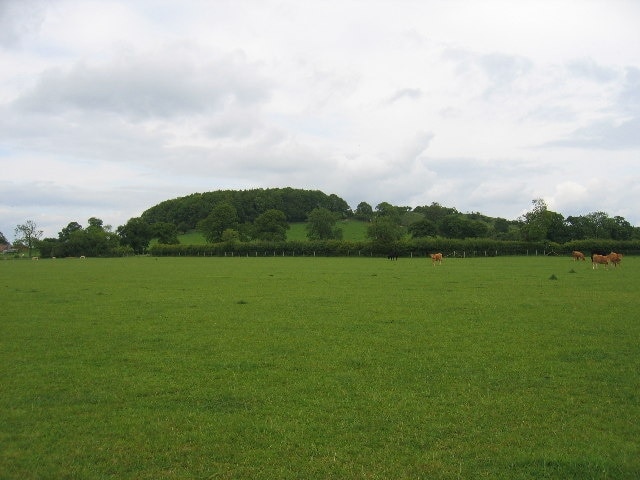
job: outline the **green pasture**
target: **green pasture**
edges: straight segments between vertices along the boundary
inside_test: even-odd
[[[0,479],[421,479],[640,479],[640,259],[626,256],[620,268],[593,271],[589,262],[575,264],[569,257],[512,257],[448,259],[435,268],[427,259],[317,258],[171,258],[135,257],[111,259],[8,260],[0,262]]]
[[[335,225],[343,231],[343,240],[362,241],[366,240],[366,231],[369,224],[358,220],[340,220]],[[307,240],[307,232],[306,223],[301,222],[299,223],[293,223],[289,224],[290,228],[287,231],[287,240],[292,241],[302,241]],[[206,243],[204,236],[197,229],[180,235],[179,236],[180,243],[186,245],[197,245]]]
[[[336,223],[336,227],[342,230],[342,237],[344,240],[357,241],[363,241],[367,239],[366,234],[369,223],[357,220],[341,220]],[[307,230],[306,223],[302,222],[303,223],[291,223],[288,231],[287,232],[287,240],[292,241],[302,241],[307,240]],[[180,242],[184,244],[188,244],[187,239],[183,240],[181,236]]]

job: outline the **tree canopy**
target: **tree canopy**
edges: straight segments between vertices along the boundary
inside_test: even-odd
[[[290,228],[285,215],[282,211],[274,209],[269,209],[255,219],[253,226],[253,235],[256,239],[268,241],[282,241],[286,240],[286,231]]]
[[[287,222],[304,222],[311,211],[316,208],[324,208],[343,217],[351,216],[352,212],[346,201],[334,194],[329,195],[317,190],[306,190],[287,187],[283,188],[240,190],[224,190],[202,193],[196,193],[183,197],[164,201],[148,209],[142,213],[141,217],[146,223],[166,222],[174,224],[180,229],[184,230],[196,228],[199,222],[209,216],[217,204],[225,203],[235,207],[238,224],[253,223],[257,217],[269,210],[278,210],[284,213]]]
[[[307,232],[307,237],[311,240],[317,240],[342,239],[342,230],[336,227],[337,218],[335,214],[327,209],[321,207],[313,210],[309,213],[306,224]]]
[[[237,230],[238,226],[238,216],[236,208],[230,203],[226,202],[220,202],[214,206],[212,210],[206,218],[198,222],[197,226],[207,240],[213,244],[222,240],[222,236],[224,231],[229,229],[233,230]]]

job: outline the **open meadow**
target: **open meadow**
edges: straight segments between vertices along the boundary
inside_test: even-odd
[[[424,258],[407,259],[286,257],[57,259],[0,261],[0,479],[302,479],[635,479],[640,478],[640,258],[625,257],[620,268],[592,270],[590,262],[573,262],[570,257],[447,258],[439,267]]]

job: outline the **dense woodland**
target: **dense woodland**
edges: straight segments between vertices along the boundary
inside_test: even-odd
[[[434,203],[417,207],[399,206],[384,202],[374,206],[362,201],[354,210],[339,196],[319,191],[289,188],[225,190],[194,194],[161,202],[114,230],[97,218],[89,219],[86,228],[74,221],[61,230],[57,238],[40,239],[36,226],[29,222],[16,228],[16,247],[38,248],[41,256],[92,256],[149,253],[161,255],[180,254],[246,254],[279,250],[291,254],[316,252],[339,255],[366,252],[379,255],[391,249],[407,255],[437,249],[441,250],[516,254],[532,251],[565,252],[575,248],[590,249],[615,248],[629,253],[640,252],[640,228],[632,226],[626,219],[601,212],[566,217],[550,210],[542,199],[533,200],[529,212],[514,220],[486,216],[479,212],[460,212],[455,208]],[[357,241],[342,238],[341,222],[349,220],[366,222],[366,239]],[[180,245],[180,235],[193,230],[200,232],[209,244],[205,246]],[[286,241],[290,223],[305,222],[307,241]]]

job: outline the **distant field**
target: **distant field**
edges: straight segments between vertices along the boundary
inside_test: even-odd
[[[178,237],[181,244],[192,245],[197,245],[206,243],[204,236],[198,231],[191,231],[181,235]]]
[[[366,231],[369,223],[356,220],[346,220],[337,222],[336,226],[343,231],[343,240],[360,241],[366,240]],[[307,236],[306,223],[292,223],[287,233],[287,240],[307,240]]]
[[[165,479],[204,478],[255,479],[337,478],[428,479],[640,479],[640,258],[626,257],[621,268],[592,271],[589,263],[575,263],[565,257],[512,257],[449,259],[435,268],[426,259],[316,258],[287,257],[183,258],[134,257],[114,259],[13,260],[0,262],[0,478]]]
[[[343,240],[361,241],[366,239],[366,230],[369,224],[368,223],[355,220],[345,220],[337,223],[337,226],[343,230]],[[292,223],[287,233],[287,240],[306,240],[307,236],[306,223]],[[197,245],[207,243],[201,233],[196,231],[192,231],[179,236],[180,243],[187,245]]]

